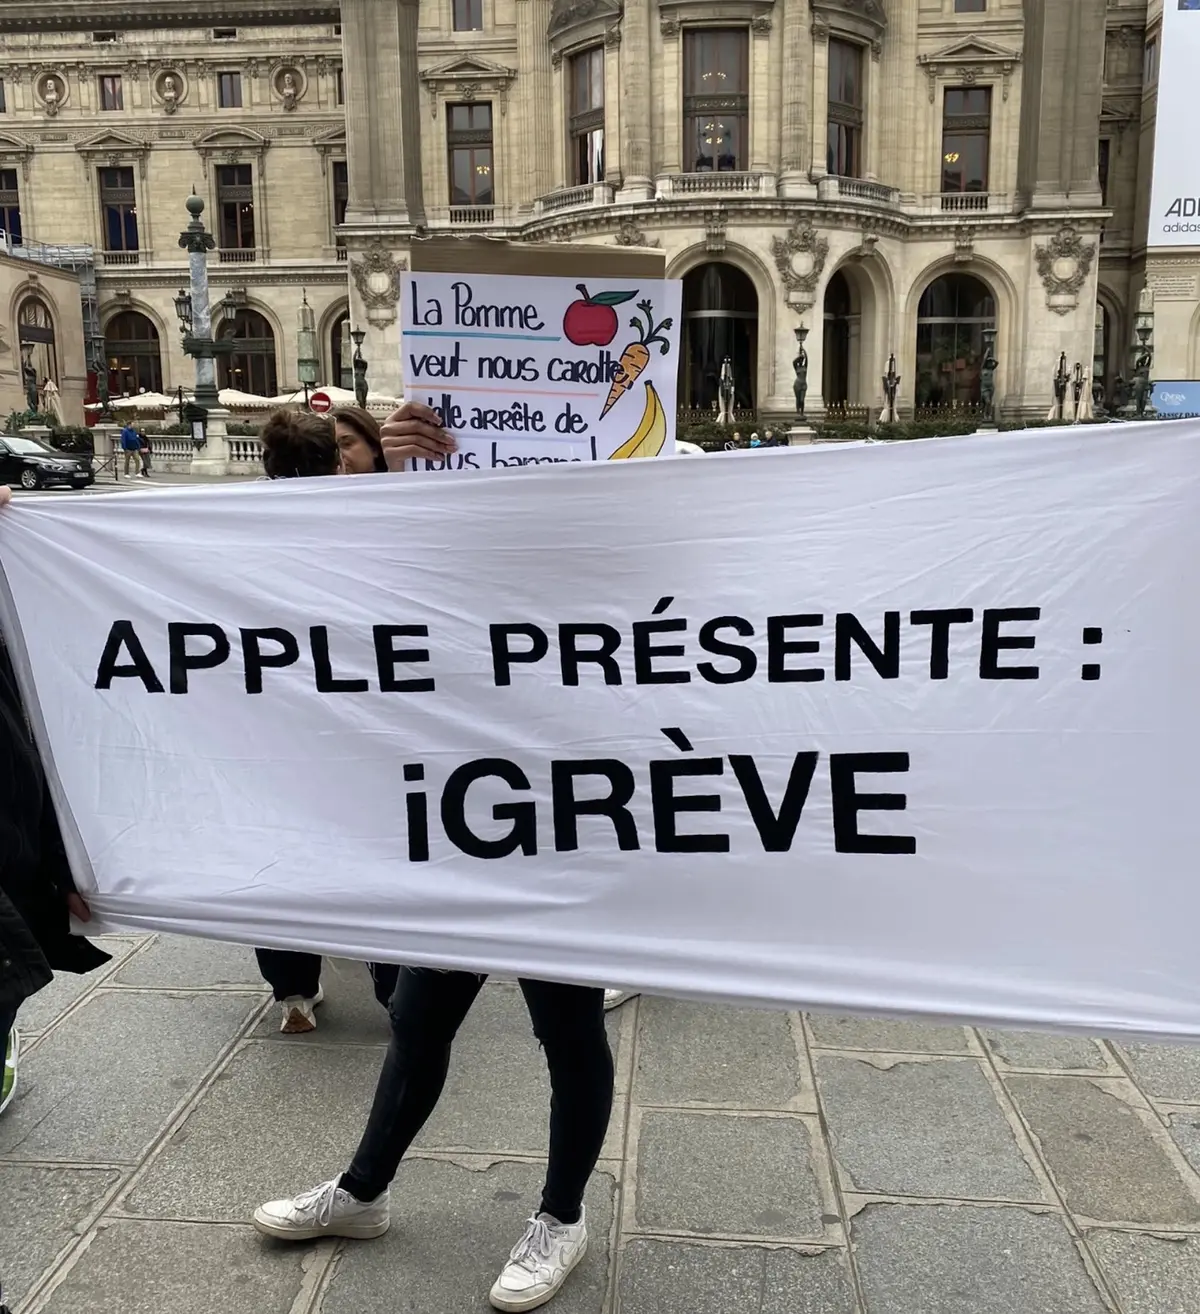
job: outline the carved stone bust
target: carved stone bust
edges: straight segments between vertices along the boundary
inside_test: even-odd
[[[297,68],[289,66],[281,69],[277,72],[274,81],[275,88],[285,111],[291,111],[295,109],[305,90],[305,84],[303,75]]]
[[[66,98],[66,81],[57,74],[51,73],[43,76],[37,87],[39,97],[48,115],[55,117]]]
[[[167,114],[174,114],[186,95],[186,83],[181,73],[173,68],[162,71],[155,80],[154,87],[157,98]]]

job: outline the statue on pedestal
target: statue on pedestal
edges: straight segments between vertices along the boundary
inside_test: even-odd
[[[724,425],[732,424],[734,420],[734,411],[735,389],[731,358],[727,356],[722,361],[719,383],[719,389],[720,409],[717,423]]]
[[[793,388],[798,418],[805,418],[805,403],[807,391],[808,357],[802,339],[798,346],[798,354],[793,360],[792,365],[794,376]]]

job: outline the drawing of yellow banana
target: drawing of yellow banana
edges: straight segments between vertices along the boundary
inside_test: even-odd
[[[657,456],[661,451],[667,438],[667,418],[658,395],[652,384],[648,380],[645,384],[646,394],[645,406],[642,418],[635,434],[610,455],[610,460],[618,460]]]

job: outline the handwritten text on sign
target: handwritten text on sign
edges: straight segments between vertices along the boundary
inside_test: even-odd
[[[558,278],[406,272],[401,285],[402,365],[406,397],[432,406],[458,441],[458,451],[445,460],[417,462],[419,469],[470,469],[653,456],[673,451],[679,345],[680,284],[676,281],[603,279],[581,284]]]

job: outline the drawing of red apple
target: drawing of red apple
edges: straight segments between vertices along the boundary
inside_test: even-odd
[[[618,317],[614,307],[629,301],[637,295],[637,291],[603,292],[591,297],[585,285],[580,284],[576,286],[583,297],[573,302],[565,313],[563,323],[564,334],[571,343],[578,346],[607,346],[613,341],[618,331]]]

